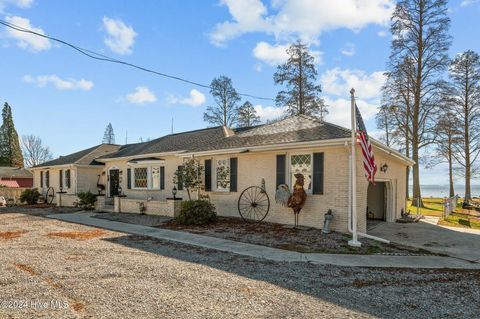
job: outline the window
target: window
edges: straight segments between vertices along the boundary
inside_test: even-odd
[[[64,185],[66,188],[70,188],[71,186],[71,176],[70,169],[69,169],[65,171],[64,178]]]
[[[49,171],[46,171],[45,176],[45,187],[48,187],[46,188],[50,187],[49,179],[50,173],[49,175]]]
[[[40,188],[43,188],[44,186],[44,172],[42,171],[40,171]]]
[[[132,168],[133,172],[131,173],[131,177],[133,181],[133,189],[154,189],[159,190],[164,188],[164,180],[162,181],[164,170],[162,166],[149,166],[145,167],[136,167]]]
[[[152,167],[151,170],[152,188],[155,189],[160,189],[160,167]]]
[[[291,155],[290,162],[290,179],[292,187],[295,183],[296,179],[294,175],[298,173],[303,174],[305,180],[304,187],[305,191],[311,191],[312,187],[312,182],[311,184],[312,176],[312,161],[311,154],[300,154],[296,155]]]
[[[134,168],[134,188],[148,188],[148,168],[146,167],[143,167],[139,168]]]
[[[229,191],[230,189],[230,163],[229,159],[225,158],[223,159],[218,159],[215,161],[216,173],[215,175],[216,179],[216,187],[217,191]]]

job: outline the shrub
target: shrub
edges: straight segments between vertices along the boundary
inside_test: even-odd
[[[77,195],[80,200],[78,204],[79,206],[80,207],[86,210],[92,210],[94,207],[97,200],[97,196],[89,191],[87,192],[82,192],[77,194]]]
[[[202,225],[211,223],[217,220],[217,216],[214,205],[208,201],[202,200],[191,200],[182,202],[181,210],[179,214],[180,215],[176,217],[176,221],[180,224],[189,225]]]
[[[27,189],[22,192],[20,197],[20,201],[23,203],[26,202],[27,204],[32,205],[37,204],[39,197],[40,199],[41,194],[39,193],[37,188],[33,188],[35,189]]]

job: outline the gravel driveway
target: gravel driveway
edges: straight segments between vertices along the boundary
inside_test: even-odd
[[[480,316],[480,272],[470,271],[368,269],[311,265],[307,263],[283,263],[245,257],[223,252],[201,249],[148,238],[117,233],[25,214],[5,213],[0,213],[0,318],[10,318],[232,318],[367,318],[371,317],[404,318],[460,317],[469,318]]]

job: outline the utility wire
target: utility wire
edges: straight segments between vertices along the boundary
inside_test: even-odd
[[[8,22],[0,19],[0,24],[20,32],[27,33],[60,43],[69,47],[77,51],[90,58],[102,61],[120,64],[141,70],[150,73],[160,76],[179,81],[200,87],[209,89],[213,88],[209,85],[208,85],[193,81],[180,77],[164,73],[157,71],[131,63],[120,60],[95,52],[78,46],[61,39],[39,33],[34,31]],[[263,97],[245,93],[238,93],[240,96],[249,97],[254,99],[263,100],[276,101],[271,98]]]

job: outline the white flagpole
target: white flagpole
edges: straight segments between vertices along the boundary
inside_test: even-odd
[[[356,120],[355,99],[354,95],[355,91],[353,87],[350,92],[351,94],[351,168],[350,166],[351,174],[351,198],[348,200],[351,200],[352,228],[352,239],[348,243],[350,246],[359,247],[362,245],[358,240],[357,227],[357,194],[356,171],[356,133]]]

